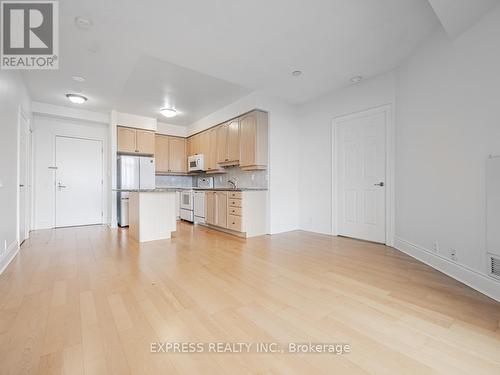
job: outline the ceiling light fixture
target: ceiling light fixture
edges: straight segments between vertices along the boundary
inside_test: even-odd
[[[85,96],[77,94],[66,94],[66,96],[72,103],[77,104],[81,104],[85,103],[88,99]]]
[[[77,16],[74,21],[76,26],[81,29],[88,30],[93,24],[91,20],[80,16]]]
[[[362,81],[363,79],[363,77],[359,75],[357,76],[355,76],[350,79],[351,82],[354,83],[358,83]]]
[[[85,80],[85,78],[81,76],[72,76],[72,79],[77,82],[84,82]]]
[[[177,112],[175,109],[171,108],[164,108],[160,110],[160,113],[164,116],[168,118],[172,118],[176,116],[177,116]]]
[[[298,70],[296,70],[292,72],[292,76],[298,77],[298,76],[302,75],[302,71]]]

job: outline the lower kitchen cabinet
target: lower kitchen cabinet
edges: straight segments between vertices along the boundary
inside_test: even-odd
[[[227,192],[223,191],[207,191],[205,194],[205,220],[206,224],[214,225],[223,228],[227,228],[227,203],[228,197]]]
[[[267,191],[207,191],[205,195],[205,219],[206,223],[209,227],[237,235],[243,237],[252,237],[266,234],[268,225],[267,216]]]
[[[216,222],[215,217],[215,209],[216,205],[215,200],[215,192],[209,191],[208,190],[205,194],[205,220],[206,224],[215,225]]]
[[[227,211],[228,203],[227,192],[216,192],[216,220],[215,225],[219,226],[223,228],[227,228]]]

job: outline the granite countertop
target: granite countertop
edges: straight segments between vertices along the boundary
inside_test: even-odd
[[[245,191],[267,191],[269,188],[236,188],[236,189],[228,187],[222,188],[208,188],[188,187],[190,188],[184,187],[160,187],[153,189],[113,189],[113,191],[122,192],[173,192],[186,190],[205,191],[238,191],[236,192]]]

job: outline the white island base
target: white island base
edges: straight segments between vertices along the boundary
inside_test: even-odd
[[[149,192],[131,192],[129,198],[129,232],[131,236],[139,242],[144,242],[171,238],[171,233],[176,231],[176,200],[174,191],[153,191]]]

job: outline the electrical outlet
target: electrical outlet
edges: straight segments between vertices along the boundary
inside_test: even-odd
[[[433,252],[438,253],[439,251],[439,244],[436,240],[434,243],[433,241],[432,248]]]
[[[453,261],[457,261],[457,254],[456,250],[452,248],[451,250],[450,248],[450,257]]]

